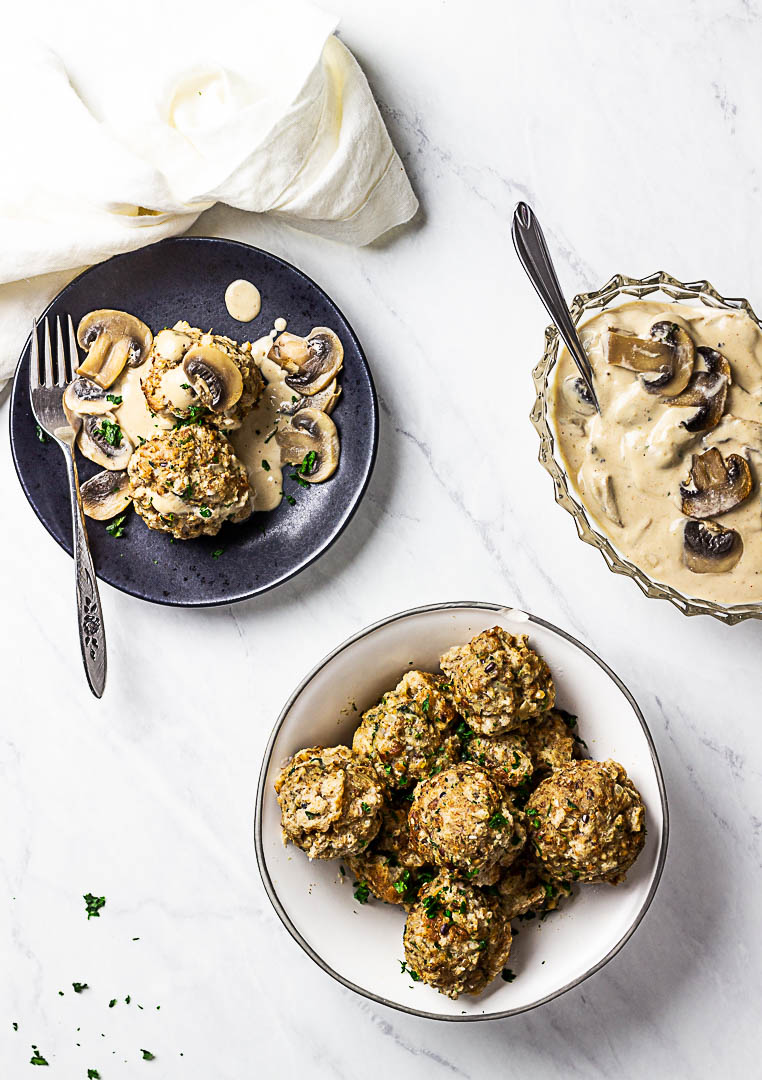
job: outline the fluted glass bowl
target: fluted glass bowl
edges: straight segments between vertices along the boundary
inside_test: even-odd
[[[707,614],[729,625],[748,619],[762,619],[762,603],[749,603],[725,606],[715,602],[685,595],[673,587],[655,581],[641,568],[622,555],[608,537],[596,527],[582,504],[560,456],[555,454],[555,438],[549,394],[553,370],[558,360],[561,343],[556,326],[548,326],[545,332],[545,348],[541,359],[533,371],[536,399],[530,417],[540,437],[539,461],[553,478],[556,502],[572,515],[580,538],[600,551],[611,571],[631,578],[647,596],[667,600],[688,616]],[[684,283],[663,272],[656,272],[642,279],[615,274],[600,290],[575,296],[569,310],[576,325],[585,317],[604,308],[612,309],[632,299],[663,299],[667,302],[701,303],[713,309],[744,310],[762,329],[762,324],[746,299],[722,297],[707,280]]]

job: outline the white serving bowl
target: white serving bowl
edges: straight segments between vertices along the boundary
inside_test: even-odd
[[[583,981],[610,960],[638,927],[658,886],[667,850],[668,812],[663,779],[653,742],[638,706],[620,680],[595,654],[564,632],[538,618],[494,604],[448,603],[409,610],[376,623],[344,642],[313,669],[291,695],[277,721],[265,755],[257,795],[255,839],[258,864],[270,900],[289,933],[324,971],[355,992],[393,1008],[433,1019],[472,1021],[505,1017],[541,1005]],[[645,800],[648,833],[645,847],[623,885],[583,885],[566,905],[547,919],[522,922],[508,964],[517,977],[511,983],[498,978],[482,995],[453,1001],[422,983],[414,984],[401,970],[404,910],[372,899],[363,906],[354,900],[351,871],[342,878],[339,861],[310,861],[297,847],[283,845],[273,783],[287,757],[306,746],[348,744],[362,714],[411,667],[436,672],[441,653],[494,625],[529,636],[530,643],[548,662],[556,684],[558,705],[579,716],[579,730],[594,759],[614,758],[624,766]]]

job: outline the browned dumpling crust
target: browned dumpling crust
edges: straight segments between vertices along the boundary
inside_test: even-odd
[[[364,762],[356,758],[348,747],[340,745],[335,747],[312,747],[300,751],[286,764],[275,782],[276,792],[281,809],[281,819],[284,842],[292,841],[311,858],[327,859],[347,856],[362,852],[377,834],[382,822],[383,791],[373,770]]]
[[[544,659],[529,648],[527,635],[513,636],[499,626],[478,634],[469,644],[453,647],[441,657],[441,667],[452,683],[455,706],[475,731],[488,736],[515,730],[524,722],[542,714],[554,705],[555,691],[549,668]]]
[[[425,865],[423,859],[411,843],[408,825],[408,803],[397,805],[388,803],[382,813],[382,824],[378,834],[365,851],[347,858],[348,864],[359,883],[367,885],[373,895],[384,902],[408,907],[416,898],[422,881],[421,872]]]
[[[557,909],[562,899],[571,894],[571,885],[567,882],[552,881],[541,878],[536,866],[523,856],[518,862],[507,869],[502,875],[494,889],[499,899],[506,917],[510,920],[526,915],[530,911],[551,911]]]
[[[194,425],[161,432],[135,449],[128,464],[129,492],[137,512],[150,528],[166,532],[180,540],[204,535],[215,536],[225,521],[240,522],[251,513],[250,491],[246,469],[237,457],[228,439],[215,429]]]
[[[499,876],[501,868],[516,860],[526,839],[524,815],[515,808],[504,786],[487,770],[465,761],[447,769],[419,785],[415,792],[409,815],[410,840],[426,862],[449,869],[476,884],[493,884]]]
[[[512,942],[510,923],[496,898],[487,895],[481,890],[444,871],[422,890],[419,899],[409,912],[403,938],[407,966],[415,976],[453,999],[463,993],[479,994],[505,966],[509,956]]]
[[[532,777],[534,765],[527,738],[518,732],[509,732],[503,735],[491,736],[483,736],[469,731],[465,737],[461,734],[463,760],[472,762],[491,771],[499,781],[511,788],[519,787]]]
[[[585,882],[621,882],[645,843],[645,810],[641,797],[621,765],[611,760],[603,761],[583,760],[562,766],[540,784],[530,798],[526,810],[530,839],[536,856],[544,872],[555,879]]]
[[[524,729],[529,751],[536,770],[551,771],[568,764],[579,755],[577,751],[577,744],[570,728],[559,710],[553,709],[527,724]]]
[[[460,753],[459,742],[454,732],[455,712],[445,693],[440,688],[444,678],[426,672],[412,671],[406,673],[395,689],[385,694],[379,704],[365,712],[353,739],[353,750],[372,764],[380,779],[393,791],[404,790],[459,759]]]

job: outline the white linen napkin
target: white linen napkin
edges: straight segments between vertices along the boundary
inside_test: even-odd
[[[34,314],[82,267],[185,231],[202,211],[220,201],[241,209],[273,215],[298,228],[352,244],[365,244],[413,216],[418,205],[361,69],[347,48],[333,35],[337,18],[299,0],[130,0],[74,0],[70,5],[37,0],[16,14],[16,27],[5,33],[0,88],[0,382],[10,376]]]

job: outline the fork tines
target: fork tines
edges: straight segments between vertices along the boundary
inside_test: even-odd
[[[40,364],[38,322],[34,320],[31,342],[30,373],[30,388],[35,389],[41,386],[64,388],[73,377],[73,366],[79,362],[76,337],[72,319],[69,314],[66,318],[68,326],[68,353],[65,345],[63,329],[60,316],[56,316],[56,342],[55,355],[52,345],[51,336],[50,317],[46,318],[44,324],[44,340],[43,357],[44,371],[41,376]]]

